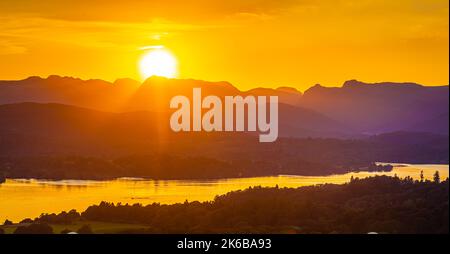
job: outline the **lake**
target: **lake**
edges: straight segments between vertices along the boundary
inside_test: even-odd
[[[432,179],[435,172],[439,171],[442,180],[449,176],[449,165],[418,165],[389,163],[394,166],[392,172],[363,172],[324,176],[297,176],[285,175],[266,177],[243,178],[210,180],[158,180],[160,181],[128,178],[123,178],[115,180],[103,181],[68,180],[54,181],[27,179],[6,179],[6,183],[0,184],[0,223],[7,219],[17,222],[25,218],[33,218],[38,216],[42,213],[57,213],[74,209],[80,212],[85,210],[88,206],[105,201],[117,203],[137,203],[148,204],[156,202],[167,204],[188,201],[202,201],[213,200],[216,195],[220,195],[235,190],[239,190],[254,186],[261,186],[298,187],[310,185],[329,183],[341,184],[349,181],[352,176],[362,178],[377,175],[387,175],[392,176],[396,175],[402,178],[409,176],[419,180],[421,170],[423,170],[425,179]]]

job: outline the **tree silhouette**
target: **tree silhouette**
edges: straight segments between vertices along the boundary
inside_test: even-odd
[[[0,172],[0,184],[6,182],[6,177],[4,172]]]
[[[437,170],[434,174],[433,179],[435,183],[440,183],[440,176],[438,171]]]
[[[53,229],[52,227],[45,223],[35,223],[37,224],[32,224],[28,226],[21,226],[15,229],[14,234],[53,234]]]
[[[5,225],[13,225],[13,222],[7,219],[6,219],[3,224],[3,225],[7,226]]]
[[[82,234],[93,234],[92,227],[91,229],[90,225],[83,225],[79,230],[78,228],[77,233]]]

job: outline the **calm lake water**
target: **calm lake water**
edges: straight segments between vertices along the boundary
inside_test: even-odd
[[[425,179],[432,179],[435,172],[439,171],[442,180],[449,176],[449,165],[427,165],[393,164],[394,168],[391,172],[365,172],[351,173],[327,176],[292,176],[284,175],[280,176],[195,181],[175,180],[160,181],[124,178],[108,181],[88,181],[74,180],[52,181],[28,179],[7,179],[5,183],[0,184],[0,223],[7,219],[17,222],[27,217],[32,218],[36,217],[43,213],[57,213],[74,209],[78,211],[84,211],[88,206],[105,201],[117,203],[136,203],[149,204],[155,202],[168,204],[189,201],[201,201],[212,200],[216,196],[235,190],[245,189],[251,186],[266,186],[293,187],[329,183],[338,184],[348,182],[352,176],[362,178],[375,175],[387,175],[392,176],[396,175],[402,178],[408,176],[418,179],[423,169]]]

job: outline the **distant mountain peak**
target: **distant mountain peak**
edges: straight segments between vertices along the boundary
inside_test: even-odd
[[[68,76],[53,75],[49,75],[47,78],[48,81],[61,81],[59,80],[68,81],[83,81],[82,79],[74,77]]]
[[[320,84],[318,83],[316,84],[312,87],[310,88],[320,88],[324,87]]]
[[[39,76],[29,76],[29,77],[24,79],[24,81],[38,81],[43,80],[43,78]]]
[[[169,80],[169,78],[161,76],[159,76],[153,75],[145,79],[146,80],[142,83],[156,82],[165,81]]]
[[[355,79],[353,79],[351,80],[345,81],[342,87],[353,87],[357,86],[368,85],[367,83],[362,82]]]
[[[353,79],[351,80],[345,81],[342,87],[343,88],[350,88],[369,87],[387,86],[392,87],[398,87],[409,88],[407,87],[413,88],[417,88],[424,87],[421,85],[416,83],[410,82],[385,82],[371,83],[367,83]]]
[[[285,92],[287,93],[300,94],[301,94],[301,92],[295,88],[291,87],[279,87],[275,89],[278,91]]]

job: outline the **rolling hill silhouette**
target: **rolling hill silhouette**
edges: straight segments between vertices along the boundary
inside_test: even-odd
[[[0,130],[4,133],[19,133],[24,135],[37,136],[42,138],[75,142],[92,138],[98,139],[104,136],[105,143],[115,137],[126,136],[126,139],[163,138],[173,136],[180,137],[180,134],[176,134],[171,131],[169,124],[170,112],[135,111],[131,112],[106,112],[68,105],[52,103],[47,104],[27,102],[21,103],[0,105]],[[280,113],[279,132],[279,137],[308,137],[335,136],[339,137],[345,133],[347,127],[336,122],[313,111],[280,103],[279,108]]]

